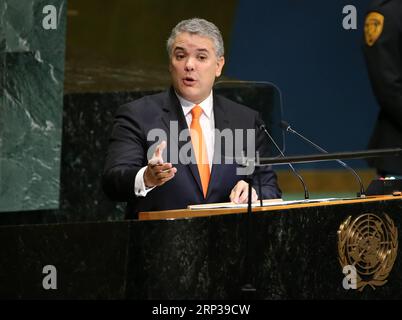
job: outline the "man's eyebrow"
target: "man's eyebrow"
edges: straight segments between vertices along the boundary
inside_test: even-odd
[[[197,49],[197,51],[202,52],[210,53],[209,52],[209,50],[204,48],[199,48],[201,49]]]
[[[175,47],[173,51],[186,51],[186,49],[182,47],[178,46],[179,47]],[[196,49],[196,51],[200,52],[204,52],[209,53],[209,50],[205,48],[199,48],[201,49]]]

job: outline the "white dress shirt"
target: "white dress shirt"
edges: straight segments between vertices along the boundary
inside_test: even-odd
[[[212,168],[212,164],[214,152],[214,127],[213,99],[212,90],[210,95],[203,101],[198,105],[202,108],[203,112],[200,118],[200,123],[203,133],[208,155],[209,164],[210,171]],[[151,191],[155,187],[149,188],[145,187],[144,177],[144,173],[147,167],[147,165],[139,170],[135,178],[135,183],[134,190],[136,196],[141,196],[145,197],[147,193]],[[190,128],[192,120],[192,116],[191,111],[196,104],[185,99],[180,96],[176,93],[181,105],[188,127]]]

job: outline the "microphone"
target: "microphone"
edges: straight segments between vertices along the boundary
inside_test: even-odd
[[[282,129],[286,131],[296,135],[306,142],[311,145],[318,150],[323,153],[328,153],[328,152],[302,135],[293,129],[291,127],[288,122],[281,120],[281,125]],[[364,185],[363,184],[360,177],[359,176],[354,169],[349,166],[344,162],[338,159],[334,159],[345,168],[352,172],[353,174],[356,178],[359,184],[360,188],[360,195],[358,192],[357,196],[360,197],[365,197]]]
[[[273,138],[269,133],[266,128],[265,124],[261,121],[262,122],[258,121],[259,122],[258,127],[259,129],[263,130],[275,147],[280,153],[282,157],[285,157],[284,153],[282,151]],[[303,179],[294,168],[292,164],[290,163],[288,163],[288,164],[293,172],[298,178],[302,184],[303,186],[304,191],[304,195],[305,199],[309,199],[309,193]]]

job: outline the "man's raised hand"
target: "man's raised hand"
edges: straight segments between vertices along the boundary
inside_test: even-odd
[[[166,141],[162,141],[156,148],[152,158],[148,161],[148,165],[144,173],[144,182],[146,187],[150,188],[156,186],[160,186],[162,185],[174,177],[177,170],[171,163],[164,163],[162,156],[163,151],[166,147]]]

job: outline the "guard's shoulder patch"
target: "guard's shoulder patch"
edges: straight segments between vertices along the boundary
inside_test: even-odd
[[[365,21],[365,25],[364,29],[365,33],[365,41],[368,46],[372,46],[377,40],[380,36],[383,30],[384,22],[384,16],[381,14],[377,12],[370,12],[366,17]]]

